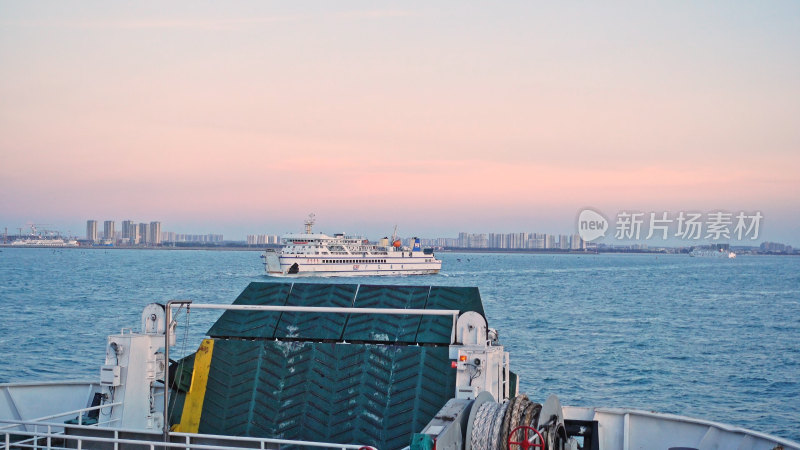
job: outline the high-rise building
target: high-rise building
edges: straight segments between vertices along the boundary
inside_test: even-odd
[[[160,245],[162,241],[161,240],[161,223],[157,221],[150,222],[149,234],[150,240],[147,244],[154,245]]]
[[[488,240],[488,244],[490,248],[507,248],[507,235],[503,234],[493,233],[489,233]]]
[[[151,240],[150,233],[150,229],[148,223],[139,223],[138,230],[139,239],[139,243],[145,245],[149,245]]]
[[[523,233],[513,233],[509,235],[508,246],[510,248],[515,248],[517,249],[526,248],[526,245],[529,238],[529,233]]]
[[[176,240],[176,232],[165,231],[161,233],[161,240],[162,244],[165,243],[174,243]]]
[[[128,237],[130,245],[136,245],[140,243],[139,224],[135,223],[131,223],[129,226],[129,237]]]
[[[585,241],[581,238],[579,234],[574,234],[572,235],[571,244],[571,249],[574,250],[584,250],[586,249],[586,245]]]
[[[104,222],[104,239],[114,241],[115,235],[115,222],[110,220],[108,220]]]
[[[765,241],[760,244],[760,251],[765,252],[776,252],[778,253],[787,251],[787,247],[785,244]]]
[[[547,235],[538,233],[529,233],[528,238],[523,248],[530,249],[544,249],[546,244],[545,240]]]
[[[128,239],[128,243],[132,243],[131,237],[131,231],[132,225],[135,223],[131,220],[124,220],[121,225],[122,229],[121,230],[123,239]]]
[[[94,243],[98,241],[97,228],[98,224],[97,220],[87,220],[87,224],[86,239]]]
[[[270,244],[277,243],[277,236],[264,234],[257,235],[247,235],[247,245],[265,245]]]

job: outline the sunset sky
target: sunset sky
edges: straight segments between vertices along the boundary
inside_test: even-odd
[[[347,231],[380,238],[396,224],[405,235],[453,236],[460,231],[574,233],[577,211],[588,206],[613,216],[619,210],[662,211],[762,211],[762,239],[800,245],[800,2],[627,2],[623,3],[453,2],[124,2],[2,1],[0,9],[0,224],[11,231],[32,221],[83,236],[86,219],[161,221],[163,230],[190,233],[224,233],[227,239],[244,239],[246,234],[298,232],[307,213],[316,213],[319,232]]]

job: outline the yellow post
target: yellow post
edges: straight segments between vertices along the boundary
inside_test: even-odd
[[[195,355],[191,384],[185,399],[180,423],[173,426],[172,431],[194,433],[198,432],[202,409],[206,390],[214,343],[214,339],[204,339]]]

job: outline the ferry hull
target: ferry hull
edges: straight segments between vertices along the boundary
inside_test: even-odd
[[[299,272],[295,274],[291,274],[283,272],[271,272],[267,271],[267,276],[288,278],[301,277],[347,277],[370,276],[391,276],[414,275],[434,275],[439,273],[440,269],[422,269],[418,270],[384,270],[334,271],[313,271]]]
[[[441,267],[441,262],[413,262],[410,257],[404,261],[397,261],[392,264],[322,264],[302,261],[301,257],[284,262],[284,258],[274,255],[271,259],[268,255],[265,259],[265,268],[267,276],[284,277],[343,277],[376,276],[425,275],[439,274]],[[270,261],[278,258],[280,262]]]
[[[438,274],[443,263],[432,254],[420,251],[396,251],[377,253],[366,253],[355,255],[351,254],[339,256],[327,255],[283,254],[270,249],[265,251],[262,257],[266,275],[278,277],[344,277],[377,276],[424,275]]]

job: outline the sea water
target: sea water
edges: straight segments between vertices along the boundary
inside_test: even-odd
[[[501,342],[511,354],[511,369],[519,374],[521,390],[540,402],[554,392],[565,405],[627,407],[684,415],[732,424],[800,441],[800,257],[742,256],[735,258],[693,258],[683,255],[532,254],[438,253],[444,264],[440,275],[422,276],[318,279],[304,277],[303,282],[479,286],[490,327],[498,329]],[[0,382],[97,379],[104,360],[106,337],[125,328],[140,329],[142,308],[149,303],[183,298],[206,303],[230,303],[251,281],[267,281],[258,251],[234,251],[54,249],[3,249],[0,257]],[[177,356],[192,352],[220,312],[197,310],[179,314]]]

